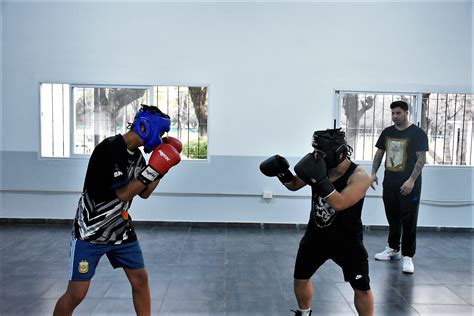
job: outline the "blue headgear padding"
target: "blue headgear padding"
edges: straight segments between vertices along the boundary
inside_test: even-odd
[[[159,145],[162,143],[161,137],[165,132],[169,132],[171,123],[170,117],[162,112],[155,106],[150,106],[142,104],[142,106],[135,116],[134,121],[132,124],[131,129],[139,135],[143,142],[144,146],[144,150],[147,154],[152,151]]]

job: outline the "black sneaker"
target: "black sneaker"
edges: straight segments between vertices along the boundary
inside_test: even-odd
[[[301,311],[297,310],[299,311],[292,310],[290,311],[295,313],[295,316],[301,316],[302,315]],[[309,315],[311,315],[312,311],[311,312],[310,310]]]

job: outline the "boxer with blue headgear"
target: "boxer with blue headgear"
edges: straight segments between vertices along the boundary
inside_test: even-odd
[[[139,135],[143,142],[145,153],[149,153],[162,143],[161,137],[165,132],[169,132],[171,123],[170,117],[154,106],[150,106],[143,104],[141,108],[137,113],[131,126],[132,130]]]
[[[152,194],[168,171],[181,161],[182,142],[178,139],[171,136],[161,137],[170,130],[170,117],[154,106],[142,105],[126,132],[105,138],[93,150],[88,165],[82,193],[78,201],[72,232],[73,240],[70,245],[70,261],[69,280],[66,291],[57,301],[53,315],[72,315],[75,308],[84,300],[100,259],[105,254],[114,268],[123,268],[133,289],[140,288],[140,291],[133,291],[133,304],[137,315],[151,315],[150,293],[147,273],[141,248],[129,212],[133,199],[137,196],[146,200]],[[140,148],[144,146],[145,152],[151,152],[147,162]]]

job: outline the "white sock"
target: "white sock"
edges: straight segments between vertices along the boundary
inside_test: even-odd
[[[307,308],[309,309],[298,309],[298,311],[300,311],[302,316],[309,316],[311,311],[311,308]]]

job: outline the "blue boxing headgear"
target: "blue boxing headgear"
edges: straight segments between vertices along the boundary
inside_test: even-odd
[[[137,113],[131,126],[132,130],[139,135],[143,142],[145,153],[149,153],[162,143],[161,137],[165,132],[169,132],[171,123],[170,117],[162,112],[156,107],[142,104],[140,109]]]

